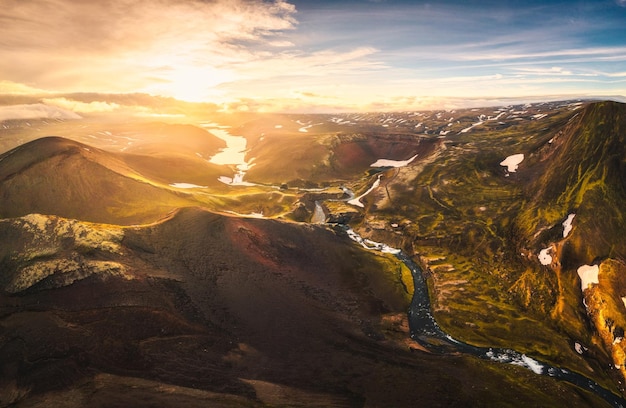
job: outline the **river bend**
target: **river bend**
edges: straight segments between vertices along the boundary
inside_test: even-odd
[[[384,244],[364,239],[350,228],[344,225],[338,225],[350,238],[368,249],[385,252],[392,253],[410,269],[414,284],[414,294],[408,312],[408,318],[411,338],[430,351],[436,353],[462,353],[469,354],[483,359],[525,367],[537,374],[552,377],[570,383],[597,395],[615,407],[626,408],[626,400],[604,388],[594,381],[581,374],[537,360],[517,351],[511,349],[479,347],[468,344],[455,339],[444,331],[437,323],[432,313],[427,284],[421,268],[408,256],[400,250],[392,248]]]

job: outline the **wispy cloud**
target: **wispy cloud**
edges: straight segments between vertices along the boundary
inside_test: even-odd
[[[575,72],[569,69],[566,69],[562,67],[554,66],[549,68],[539,67],[525,67],[513,68],[513,71],[517,72],[521,74],[539,76],[574,76],[591,77],[595,77],[599,75],[597,73],[585,72]]]
[[[46,118],[57,119],[80,119],[81,117],[77,114],[71,111],[57,107],[39,103],[37,104],[26,104],[6,106],[0,106],[0,121],[15,119],[42,119]]]
[[[452,1],[429,2],[328,0],[321,2],[274,0],[53,0],[2,0],[0,20],[0,93],[66,92],[145,92],[193,100],[202,100],[255,109],[295,109],[316,103],[339,110],[344,106],[421,106],[429,94],[439,99],[453,95],[526,95],[569,91],[590,92],[622,92],[626,59],[626,33],[623,23],[626,1],[580,2],[565,8],[561,2],[498,2],[472,3]],[[49,103],[83,112],[110,109],[109,105],[83,105],[52,99]]]
[[[48,93],[48,91],[33,87],[23,84],[5,80],[0,80],[0,94],[14,94],[18,95],[37,94],[44,94]]]
[[[280,47],[289,46],[288,41],[280,37],[280,33],[295,28],[295,6],[281,0],[270,2],[258,0],[219,0],[210,2],[198,0],[129,1],[123,0],[70,2],[66,0],[8,0],[0,12],[0,51],[3,55],[0,65],[0,74],[6,79],[22,83],[30,82],[44,88],[81,90],[87,88],[100,91],[119,91],[148,88],[160,79],[162,89],[187,86],[182,81],[194,74],[195,87],[212,86],[230,78],[216,66],[231,57],[224,51],[235,51],[244,44],[260,43]]]
[[[93,101],[88,103],[69,99],[62,97],[58,98],[45,98],[41,101],[46,105],[59,107],[69,111],[83,113],[106,112],[112,112],[120,109],[121,107],[119,104],[110,102],[100,101]]]
[[[472,53],[456,54],[452,57],[457,59],[467,61],[490,60],[504,60],[506,61],[524,59],[540,59],[563,57],[580,57],[609,58],[613,59],[618,58],[626,58],[626,47],[595,47],[591,48],[580,48],[557,50],[542,51],[536,52],[490,52],[480,51]]]

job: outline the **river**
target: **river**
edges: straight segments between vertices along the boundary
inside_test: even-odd
[[[243,180],[246,172],[254,165],[254,159],[246,160],[247,150],[247,139],[242,136],[231,135],[226,129],[228,128],[212,123],[202,123],[200,126],[226,142],[226,147],[209,159],[209,162],[220,165],[233,165],[237,168],[233,177],[221,176],[217,179],[226,184],[232,185],[247,186],[255,185]]]
[[[364,239],[350,228],[344,225],[338,225],[352,240],[371,250],[392,253],[410,269],[414,284],[414,294],[408,312],[409,327],[411,338],[430,351],[436,353],[461,353],[470,354],[479,358],[524,367],[539,375],[549,376],[567,382],[594,393],[615,407],[626,408],[626,400],[599,385],[594,381],[578,373],[537,360],[517,351],[510,349],[479,347],[468,344],[455,339],[444,331],[437,323],[432,313],[427,284],[421,268],[407,255],[400,250],[392,248],[382,243],[378,243]]]

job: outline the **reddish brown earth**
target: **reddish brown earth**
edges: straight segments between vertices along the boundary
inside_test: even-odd
[[[492,401],[518,406],[544,401],[547,406],[603,406],[589,395],[517,367],[479,361],[469,357],[429,355],[408,342],[406,318],[409,297],[393,272],[393,262],[361,248],[340,234],[326,228],[275,221],[226,217],[195,208],[180,211],[158,224],[129,228],[79,223],[55,217],[33,217],[0,221],[0,240],[13,243],[0,251],[3,290],[0,294],[0,406],[209,406],[228,407],[251,406],[371,406],[489,406]],[[35,268],[69,258],[79,265],[70,270],[58,265],[46,277],[21,290],[9,289],[25,268]],[[108,262],[120,268],[88,269],[96,262]],[[101,239],[89,240],[94,233]]]

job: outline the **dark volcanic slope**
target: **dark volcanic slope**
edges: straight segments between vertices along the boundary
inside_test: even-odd
[[[34,213],[52,214],[89,221],[122,224],[132,224],[155,220],[174,208],[198,204],[191,196],[155,186],[114,154],[76,142],[56,137],[48,137],[25,144],[0,156],[0,217],[14,217]],[[159,164],[152,160],[151,167],[156,168]],[[128,162],[140,161],[134,156]]]
[[[0,246],[0,362],[0,405],[31,406],[340,406],[344,407],[459,406],[603,406],[590,396],[523,369],[456,356],[441,357],[410,350],[407,342],[406,313],[409,297],[398,277],[398,262],[372,254],[329,229],[265,220],[225,217],[197,209],[185,209],[160,224],[142,227],[124,228],[77,222],[60,218],[35,215],[0,221],[0,240],[11,245]]]

